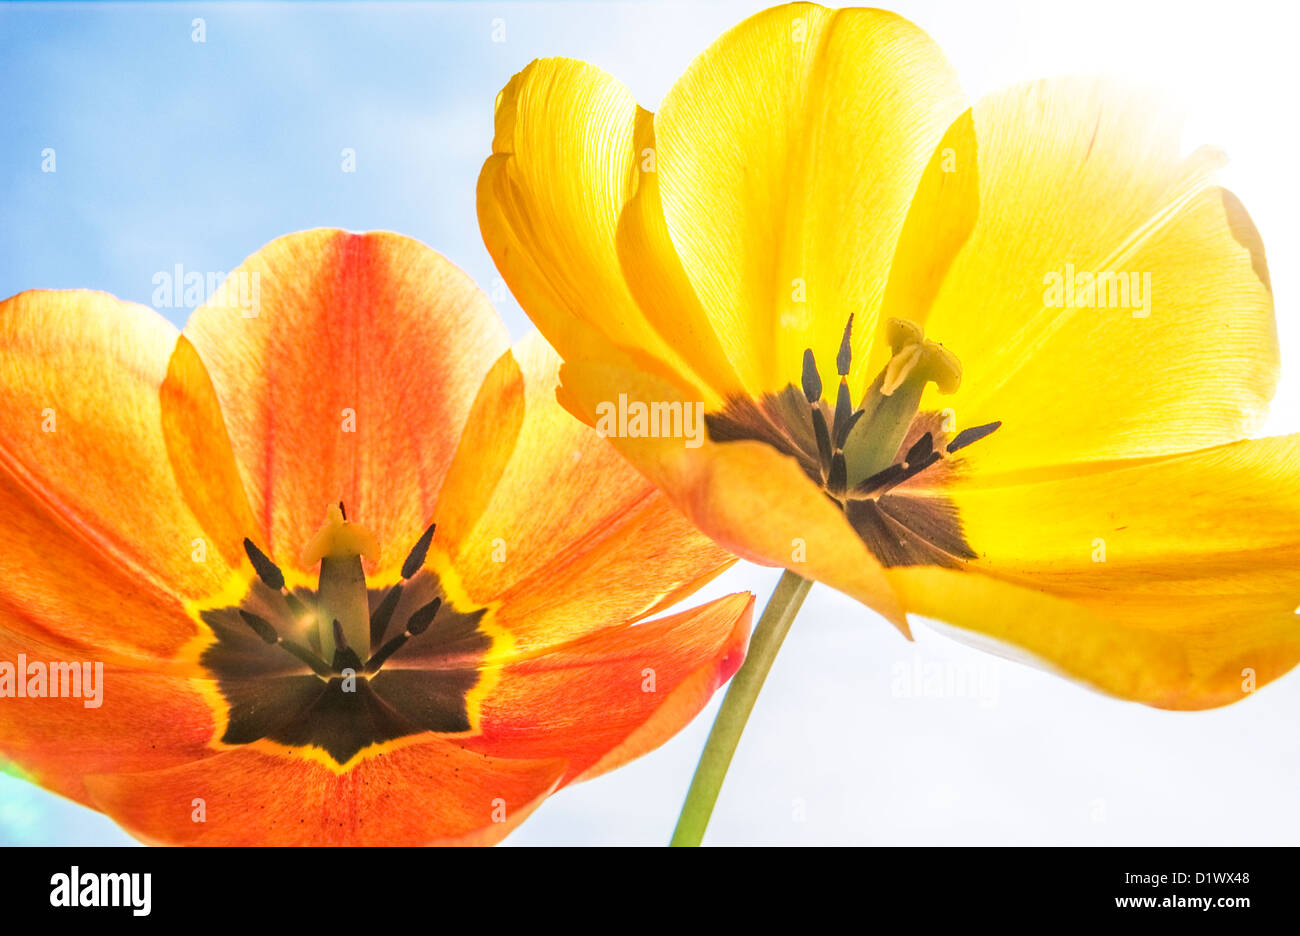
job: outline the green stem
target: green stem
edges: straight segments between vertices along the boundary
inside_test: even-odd
[[[698,846],[702,840],[727,771],[749,716],[768,673],[791,625],[810,589],[812,582],[786,569],[752,634],[746,659],[731,681],[703,751],[680,814],[670,846]]]

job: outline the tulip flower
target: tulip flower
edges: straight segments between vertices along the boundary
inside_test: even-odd
[[[107,815],[143,841],[172,844],[406,844],[498,842],[556,789],[611,769],[661,744],[693,716],[744,658],[751,598],[736,594],[666,616],[659,614],[727,567],[733,558],[701,535],[605,442],[554,402],[557,358],[535,334],[510,349],[502,322],[467,277],[432,250],[404,236],[320,230],[281,237],[248,259],[193,315],[182,334],[152,310],[91,291],[27,291],[0,304],[0,504],[0,659],[58,666],[40,694],[0,699],[0,752],[33,781]],[[79,661],[101,665],[98,705],[74,693]]]

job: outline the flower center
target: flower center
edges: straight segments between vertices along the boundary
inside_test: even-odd
[[[303,550],[303,566],[320,563],[317,587],[290,587],[282,570],[250,539],[243,544],[257,576],[240,601],[198,612],[216,639],[203,650],[199,660],[214,675],[220,694],[221,743],[239,745],[267,740],[281,747],[317,749],[338,769],[369,747],[427,731],[458,735],[475,729],[475,689],[481,682],[481,662],[494,643],[485,608],[464,610],[451,603],[444,582],[426,562],[435,529],[431,524],[412,547],[401,568],[401,580],[383,589],[369,586],[360,560],[378,556],[377,540],[364,526],[348,521],[342,503],[329,508],[326,521]]]
[[[320,562],[318,590],[306,603],[287,587],[283,573],[251,540],[245,539],[245,549],[262,585],[280,593],[294,619],[286,635],[270,620],[242,607],[239,616],[269,645],[279,646],[323,676],[348,671],[373,673],[412,637],[422,633],[432,623],[442,604],[441,595],[422,605],[410,615],[405,629],[371,653],[372,644],[380,644],[388,629],[404,586],[399,583],[389,589],[376,609],[372,610],[361,557],[378,558],[378,544],[370,530],[347,520],[343,503],[329,506],[326,521],[304,549],[302,562],[306,567]],[[402,579],[407,583],[422,569],[436,527],[432,524],[413,546],[402,566]],[[313,638],[307,647],[291,636],[305,627]]]
[[[953,454],[998,429],[1000,421],[965,429],[949,438],[941,414],[919,412],[923,391],[932,381],[944,395],[955,392],[961,382],[961,362],[943,346],[926,338],[920,325],[896,318],[886,324],[891,356],[855,406],[848,385],[853,317],[848,318],[836,359],[839,381],[833,405],[823,398],[823,383],[812,348],[804,351],[800,386],[789,385],[778,394],[766,394],[761,401],[731,398],[721,412],[705,416],[711,438],[716,442],[759,440],[796,459],[802,469],[848,517],[850,523],[884,565],[931,564],[951,565],[976,556],[962,537],[956,511],[947,500],[931,494],[924,504],[917,498],[904,499],[899,487],[925,471],[953,470]]]

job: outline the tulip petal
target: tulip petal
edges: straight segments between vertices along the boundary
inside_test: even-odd
[[[563,783],[585,779],[614,768],[659,746],[692,719],[743,661],[753,606],[753,596],[738,593],[672,616],[628,626],[607,628],[578,640],[502,666],[496,688],[483,701],[481,735],[465,741],[466,746],[489,755],[534,758],[564,757],[570,764]]]
[[[1182,156],[1179,122],[1159,99],[1096,80],[1062,79],[1013,87],[983,100],[973,110],[979,145],[979,222],[949,271],[926,321],[927,336],[943,343],[963,362],[963,387],[952,397],[931,396],[928,406],[952,409],[961,427],[1002,420],[1001,430],[969,451],[972,472],[1012,471],[1037,465],[1165,454],[1232,441],[1256,429],[1277,382],[1278,355],[1271,295],[1262,244],[1245,210],[1232,194],[1211,184],[1222,155],[1207,148]],[[1122,273],[1125,279],[1107,278],[1088,306],[1087,276]]]
[[[213,545],[233,568],[247,566],[243,541],[250,537],[256,542],[265,542],[265,531],[252,512],[237,465],[224,418],[210,377],[197,352],[187,338],[180,336],[169,361],[167,375],[160,390],[162,429],[174,476],[191,509],[202,524]]]
[[[96,659],[144,665],[175,654],[197,631],[182,602],[219,590],[233,573],[218,551],[205,548],[205,533],[174,482],[160,427],[159,392],[177,331],[154,311],[90,291],[29,291],[0,303],[0,386],[6,402],[0,414],[0,492],[5,522],[0,525],[0,605],[5,629],[75,650],[93,650]]]
[[[327,505],[343,499],[349,513],[377,535],[382,553],[373,573],[397,567],[433,517],[436,497],[482,379],[507,346],[504,328],[483,295],[461,271],[417,241],[385,232],[357,235],[335,230],[316,230],[280,237],[247,260],[188,324],[185,333],[210,373],[253,511],[268,535],[263,548],[284,569],[300,569],[300,551],[320,525]],[[255,293],[259,301],[247,304],[233,292]]]
[[[89,805],[80,777],[89,772],[154,770],[198,760],[216,753],[208,746],[214,731],[212,713],[201,692],[207,681],[129,669],[88,656],[80,660],[69,656],[67,648],[12,634],[0,628],[0,659],[5,667],[27,665],[24,696],[10,695],[0,701],[5,717],[0,720],[0,754],[22,765],[30,779]],[[41,674],[42,696],[32,697],[37,670]]]
[[[641,348],[726,395],[738,385],[718,339],[683,276],[664,228],[655,173],[652,115],[638,107],[629,90],[607,74],[576,59],[538,59],[514,77],[498,96],[493,154],[485,163],[478,185],[478,212],[484,239],[499,269],[548,338],[564,357],[600,355],[606,346]]]
[[[735,559],[700,533],[599,435],[575,420],[554,401],[560,360],[536,333],[520,342],[513,352],[523,383],[523,415],[517,431],[508,419],[497,421],[498,437],[483,436],[480,452],[507,452],[510,462],[486,473],[498,477],[494,488],[472,472],[448,475],[464,482],[444,490],[439,502],[460,503],[473,499],[484,504],[480,517],[447,547],[462,586],[474,603],[497,605],[497,621],[510,632],[514,649],[523,652],[573,639],[592,630],[646,616],[689,594],[729,566]],[[519,390],[503,385],[502,392],[512,396]]]
[[[1123,697],[1166,708],[1204,708],[1240,700],[1248,676],[1252,688],[1278,677],[1300,662],[1300,634],[1295,613],[1300,595],[1300,498],[1294,480],[1300,469],[1300,434],[1228,445],[1160,459],[1095,466],[1094,470],[1008,485],[970,483],[950,490],[978,558],[961,572],[921,569],[888,570],[908,610],[1013,644],[1073,676]],[[1018,515],[1035,518],[1031,524],[1013,522]]]
[[[238,749],[198,763],[153,772],[89,776],[85,783],[96,805],[140,840],[157,844],[224,845],[379,845],[492,844],[503,838],[555,788],[566,767],[558,760],[501,760],[470,752],[444,740],[432,740],[402,746],[366,760],[340,774],[310,760],[283,757],[253,749]],[[203,821],[194,818],[201,804]]]
[[[513,354],[507,350],[495,363],[479,389],[457,449],[438,495],[436,517],[438,543],[461,544],[468,538],[475,524],[483,514],[513,455],[524,419],[526,405],[524,379]]]
[[[927,165],[910,206],[893,258],[867,365],[859,373],[870,380],[886,366],[893,353],[886,333],[892,318],[915,320],[931,307],[954,258],[969,237],[979,216],[978,145],[972,113],[969,109],[951,124]]]
[[[667,227],[684,269],[751,396],[779,391],[797,379],[804,349],[833,356],[849,315],[856,315],[853,356],[865,358],[896,245],[923,172],[949,125],[966,107],[955,76],[939,48],[918,27],[888,12],[863,9],[833,10],[801,3],[769,8],[734,27],[696,59],[668,93],[655,120],[659,188]]]

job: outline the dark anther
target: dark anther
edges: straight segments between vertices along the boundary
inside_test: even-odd
[[[831,467],[826,485],[827,492],[834,497],[839,497],[843,495],[847,486],[847,466],[844,454],[837,451],[832,458]]]
[[[424,632],[437,614],[441,604],[441,598],[434,598],[431,602],[421,607],[411,615],[407,625],[407,631],[412,635],[417,635]]]
[[[346,523],[347,517],[346,510],[344,504],[344,502],[340,500],[338,504],[342,518]]]
[[[245,550],[258,576],[264,584],[276,591],[282,590],[285,585],[285,580],[282,572],[249,538],[245,538],[244,543]]]
[[[341,672],[349,669],[355,672],[363,668],[362,662],[357,654],[348,644],[341,623],[337,618],[333,620],[333,631],[336,647],[332,663],[335,672]]]
[[[802,388],[806,398],[810,404],[815,404],[820,400],[822,392],[822,384],[812,350],[806,349],[803,357]]]
[[[819,463],[824,476],[829,470],[832,451],[830,435],[823,412],[820,407],[814,406],[811,411],[812,418],[819,456]]]
[[[1001,421],[997,421],[984,425],[965,429],[960,432],[948,443],[947,448],[948,453],[954,452],[986,437],[1001,426]]]
[[[393,615],[402,591],[402,584],[394,584],[371,616],[370,625],[370,641],[372,646],[376,646],[381,642]]]
[[[401,572],[403,579],[409,579],[418,573],[423,566],[437,524],[431,524],[421,536],[409,553],[402,566]]]
[[[442,603],[441,598],[435,598],[414,612],[408,622],[405,631],[386,642],[371,657],[365,664],[365,671],[372,673],[378,671],[385,661],[389,658],[413,636],[423,633],[434,619]]]
[[[929,456],[933,450],[933,441],[931,432],[926,432],[907,451],[904,460],[909,467],[918,463]]]
[[[851,362],[851,332],[854,317],[851,313],[845,327],[840,348],[836,359],[837,371],[840,376],[848,376]]]
[[[247,611],[240,609],[239,614],[245,622],[265,643],[274,645],[279,641],[279,637],[273,625],[264,618]]]
[[[904,478],[906,471],[901,464],[894,464],[870,476],[855,486],[853,494],[864,497],[894,485]]]

